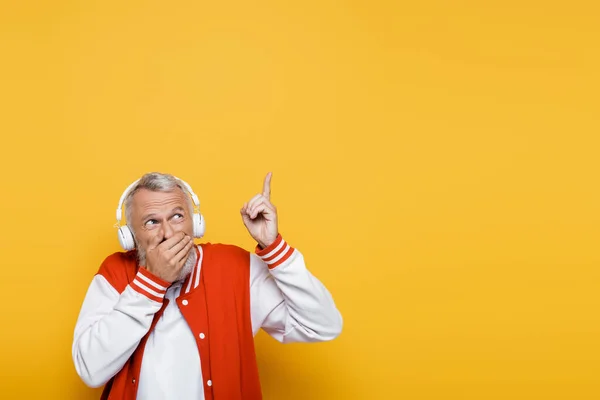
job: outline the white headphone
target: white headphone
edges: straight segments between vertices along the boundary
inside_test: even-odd
[[[127,225],[120,226],[122,215],[122,208],[124,200],[132,189],[139,181],[139,179],[130,185],[123,193],[119,201],[118,207],[116,211],[116,216],[117,222],[115,225],[118,229],[118,237],[121,247],[126,251],[132,250],[136,247],[133,234]],[[181,182],[188,192],[192,199],[194,204],[193,223],[193,233],[195,238],[202,238],[205,232],[205,225],[204,218],[200,212],[200,203],[197,196],[186,182],[180,179],[175,177],[180,182]]]

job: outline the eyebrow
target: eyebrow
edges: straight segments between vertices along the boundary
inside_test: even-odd
[[[181,213],[185,213],[185,209],[182,207],[178,206],[171,210],[171,214],[177,213],[177,212]],[[143,216],[142,221],[146,221],[155,217],[156,215],[155,213],[151,213]]]
[[[143,216],[142,221],[146,221],[155,217],[155,215],[153,212],[152,214],[148,214]]]

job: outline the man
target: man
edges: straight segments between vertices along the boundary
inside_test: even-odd
[[[145,175],[129,188],[124,202],[127,227],[132,233],[132,250],[114,253],[105,259],[89,286],[75,327],[72,355],[77,373],[89,387],[105,386],[102,399],[261,399],[261,394],[253,338],[260,328],[282,343],[327,341],[336,338],[342,330],[342,318],[326,288],[307,270],[301,253],[287,244],[279,232],[276,207],[270,202],[271,173],[267,174],[262,191],[245,204],[240,211],[243,223],[257,244],[253,253],[232,245],[214,244],[194,245],[193,236],[200,237],[198,225],[204,223],[194,212],[189,193],[197,200],[186,183],[168,174],[152,173]]]

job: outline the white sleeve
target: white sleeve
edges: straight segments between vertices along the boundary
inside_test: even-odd
[[[144,274],[141,267],[135,279],[121,294],[101,275],[96,275],[89,286],[75,327],[72,354],[77,373],[89,387],[99,387],[105,384],[120,370],[135,350],[143,336],[149,331],[155,313],[159,311],[167,288],[160,285],[148,278],[148,271]]]
[[[252,327],[254,335],[261,328],[281,343],[326,341],[334,339],[341,333],[343,322],[342,317],[335,304],[330,293],[321,282],[308,271],[305,265],[303,256],[299,251],[288,246],[281,238],[280,243],[273,245],[258,254],[251,254],[250,271],[250,286]]]

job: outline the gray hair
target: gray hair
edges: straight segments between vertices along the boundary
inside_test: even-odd
[[[134,231],[131,223],[132,205],[133,197],[138,190],[143,189],[152,191],[169,192],[179,188],[184,193],[189,209],[191,216],[193,213],[193,205],[189,194],[183,183],[172,175],[156,172],[144,174],[128,194],[124,201],[126,223],[135,237]]]

